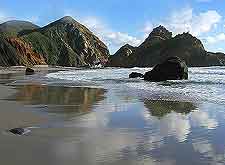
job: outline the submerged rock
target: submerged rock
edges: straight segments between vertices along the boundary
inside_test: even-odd
[[[155,66],[151,71],[145,73],[144,78],[144,80],[157,82],[160,81],[173,80],[177,80],[188,79],[188,69],[186,63],[180,59],[181,58],[174,56],[176,57],[171,57],[169,58],[164,62]]]
[[[26,68],[26,72],[25,70],[27,76],[28,75],[34,74],[34,70],[30,68]]]
[[[14,129],[10,129],[9,132],[13,133],[11,134],[20,135],[24,135],[30,132],[30,130],[26,128],[12,128]]]
[[[143,78],[144,75],[140,73],[136,72],[132,72],[129,76],[129,78],[139,78],[137,77]]]

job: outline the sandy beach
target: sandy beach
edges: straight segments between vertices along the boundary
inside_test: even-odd
[[[100,69],[53,68],[36,68],[34,75],[25,75],[24,68],[14,68],[0,69],[0,144],[0,160],[2,164],[12,165],[23,164],[45,165],[54,164],[59,165],[64,164],[71,165],[75,163],[88,165],[97,164],[149,164],[186,164],[204,164],[225,161],[224,154],[224,135],[225,123],[223,91],[224,82],[223,78],[224,68],[190,68],[190,80],[154,83],[146,82],[140,79],[128,79],[127,76],[133,71],[144,72],[149,68],[117,69],[110,68]],[[31,131],[22,136],[14,135],[6,130],[18,127],[27,129]]]

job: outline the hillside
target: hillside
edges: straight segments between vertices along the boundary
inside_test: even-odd
[[[10,49],[10,53],[6,54],[6,50],[2,47],[0,51],[2,56],[9,58],[13,56],[17,58],[24,57],[22,62],[16,62],[8,63],[8,65],[19,65],[44,64],[66,66],[91,66],[97,63],[105,64],[109,56],[109,52],[107,46],[101,41],[90,31],[84,26],[76,21],[71,17],[66,16],[60,19],[41,28],[28,22],[20,21],[20,23],[8,23],[4,23],[0,26],[2,39],[10,45],[7,49]],[[5,65],[5,63],[0,63],[1,67]],[[29,60],[31,59],[35,61]]]
[[[20,33],[22,33],[27,31],[31,31],[35,29],[40,28],[40,27],[32,23],[27,21],[13,20],[12,21],[8,21],[1,24],[0,25],[0,34],[4,35],[6,37],[14,37],[16,36]]]

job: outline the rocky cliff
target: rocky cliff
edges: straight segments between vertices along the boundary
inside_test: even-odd
[[[225,65],[225,55],[221,53],[210,53],[206,51],[203,45],[200,40],[188,33],[179,34],[172,38],[172,33],[168,31],[165,27],[159,26],[153,30],[143,43],[138,47],[137,47],[135,51],[129,55],[129,58],[125,57],[117,52],[109,58],[108,66],[131,67],[139,66],[140,67],[151,67],[159,63],[172,56],[176,56],[180,58],[185,61],[188,66],[204,66],[221,65]]]
[[[12,58],[17,60],[9,60],[6,62],[0,63],[1,66],[12,65],[23,65],[44,64],[66,66],[91,66],[100,63],[104,65],[108,61],[109,52],[107,46],[97,37],[89,30],[84,26],[76,21],[71,17],[68,16],[49,24],[46,26],[41,28],[30,23],[21,21],[17,22],[13,21],[13,27],[10,22],[6,23],[0,25],[0,35],[4,42],[0,48],[0,53],[1,59],[5,59]]]

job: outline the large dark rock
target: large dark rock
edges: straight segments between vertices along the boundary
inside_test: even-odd
[[[11,134],[20,135],[24,135],[30,132],[30,130],[26,128],[12,128],[14,129],[10,129],[9,132],[13,133]]]
[[[139,78],[137,77],[143,78],[144,75],[140,73],[134,72],[132,72],[129,76],[129,78]]]
[[[25,70],[26,75],[29,75],[34,74],[35,71],[34,70],[30,68],[26,68],[26,72]]]
[[[184,61],[183,62],[180,58],[175,56],[176,57],[171,57],[169,58],[164,62],[155,66],[151,71],[145,73],[144,78],[144,80],[157,82],[160,81],[173,80],[177,80],[188,79],[188,70],[187,66]]]

